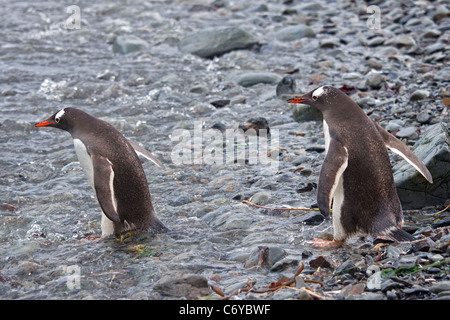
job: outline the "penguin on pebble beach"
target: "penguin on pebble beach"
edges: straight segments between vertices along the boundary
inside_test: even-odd
[[[320,247],[332,246],[337,247],[341,245],[350,237],[357,234],[366,234],[377,237],[388,237],[397,241],[411,241],[415,239],[412,235],[401,229],[403,224],[403,215],[401,203],[396,190],[389,156],[386,147],[400,155],[422,174],[428,182],[432,183],[432,177],[429,171],[407,146],[369,118],[359,106],[347,95],[336,88],[328,86],[321,86],[304,95],[289,99],[288,103],[302,103],[316,108],[322,113],[324,130],[326,155],[320,173],[317,192],[317,199],[320,212],[327,218],[332,211],[334,235],[332,242],[314,238],[314,245]]]

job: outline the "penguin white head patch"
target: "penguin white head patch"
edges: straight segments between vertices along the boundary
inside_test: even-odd
[[[65,113],[65,109],[64,108],[58,112],[55,116],[55,120],[58,124],[61,118]]]
[[[318,88],[312,93],[312,99],[315,101],[322,95],[325,93],[325,90],[323,86]]]

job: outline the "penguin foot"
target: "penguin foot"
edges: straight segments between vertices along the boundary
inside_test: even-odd
[[[87,236],[86,237],[85,239],[89,241],[97,241],[102,240],[102,237],[100,236],[98,236],[91,234]]]
[[[313,245],[313,246],[322,248],[329,247],[334,248],[338,248],[345,242],[343,241],[334,240],[328,241],[330,240],[325,240],[317,238],[314,238]]]

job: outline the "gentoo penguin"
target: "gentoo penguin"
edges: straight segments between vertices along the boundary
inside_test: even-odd
[[[401,204],[396,191],[390,160],[386,147],[403,157],[413,166],[432,184],[432,177],[428,170],[418,158],[403,143],[370,119],[356,103],[348,96],[336,88],[328,86],[322,86],[302,96],[298,96],[288,100],[288,102],[306,104],[316,108],[323,114],[323,123],[326,148],[326,155],[320,172],[317,193],[317,199],[320,212],[327,218],[330,214],[330,209],[332,205],[334,239],[330,243],[316,238],[315,246],[322,246],[330,245],[337,247],[343,243],[351,236],[360,233],[375,236],[386,236],[397,241],[409,241],[414,240],[413,236],[401,229],[403,222],[403,214]]]
[[[160,222],[154,211],[145,174],[137,154],[142,155],[161,167],[163,165],[147,151],[137,144],[127,139],[110,124],[94,117],[81,110],[74,108],[64,108],[44,121],[37,123],[35,127],[54,127],[67,131],[71,134],[77,156],[90,184],[93,188],[103,213],[101,222],[102,236],[113,234],[118,235],[128,231],[135,231],[163,232],[168,229]]]

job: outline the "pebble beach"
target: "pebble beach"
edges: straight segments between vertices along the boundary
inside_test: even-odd
[[[257,1],[205,0],[113,1],[94,3],[79,0],[73,7],[52,0],[41,2],[11,2],[1,7],[0,49],[0,231],[0,298],[7,300],[112,300],[121,299],[144,300],[450,300],[450,112],[450,7],[447,1],[303,1],[287,0]],[[430,170],[435,183],[427,184],[404,159],[389,152],[398,193],[404,207],[405,229],[418,239],[412,243],[381,241],[368,236],[354,236],[338,249],[313,247],[312,239],[333,237],[332,221],[317,212],[317,182],[325,151],[321,114],[303,105],[286,103],[288,96],[302,94],[322,85],[333,85],[348,94],[370,118],[408,145]],[[120,132],[154,154],[165,165],[162,169],[149,162],[143,162],[156,214],[171,231],[163,234],[137,234],[120,240],[114,236],[92,241],[101,233],[101,210],[78,162],[69,133],[54,129],[35,128],[33,124],[68,106],[79,108],[114,125]]]

